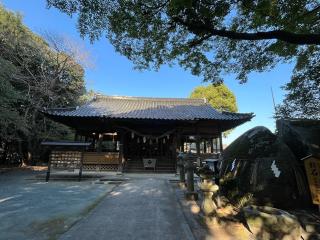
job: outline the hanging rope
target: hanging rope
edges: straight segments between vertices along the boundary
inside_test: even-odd
[[[148,139],[159,139],[165,137],[167,137],[169,140],[169,135],[175,132],[177,130],[173,129],[175,130],[170,130],[160,135],[156,136],[147,134],[143,134],[135,130],[131,129],[127,127],[121,127],[121,128],[131,132],[132,133],[137,136],[144,137],[146,137]]]

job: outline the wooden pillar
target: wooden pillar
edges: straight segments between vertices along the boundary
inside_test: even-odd
[[[182,137],[181,141],[180,150],[182,152],[186,151],[184,149],[184,139]]]
[[[197,159],[197,163],[200,168],[202,165],[201,157],[200,148],[200,140],[201,140],[198,134],[196,137],[196,143]]]
[[[198,136],[196,136],[196,148],[197,156],[200,157],[200,137]]]
[[[213,155],[214,151],[213,138],[210,139],[211,148],[211,152]]]
[[[74,141],[78,141],[79,136],[77,131],[76,130],[74,137]]]
[[[96,137],[97,136],[93,135],[92,140],[92,147],[95,151],[96,147]]]
[[[97,152],[101,152],[102,150],[102,144],[103,138],[103,134],[99,133],[98,136],[97,148]]]
[[[82,175],[83,161],[83,151],[81,151],[81,157],[80,161],[79,172],[78,181],[81,181]]]
[[[181,136],[178,132],[177,135],[176,146],[177,144],[176,148],[176,151],[181,151]]]
[[[220,133],[219,140],[220,154],[222,154],[223,150],[223,146],[222,137],[222,133]]]
[[[51,156],[52,152],[52,150],[51,148],[49,158],[47,171],[46,176],[46,182],[48,182],[50,177],[51,168],[51,164],[52,154]]]
[[[172,138],[172,161],[174,162],[175,166],[175,171],[177,168],[177,147],[178,137],[179,135],[175,133],[173,133],[172,136],[173,140]]]
[[[118,165],[119,163],[118,170],[119,172],[123,172],[123,166],[125,162],[124,155],[124,144],[125,134],[124,132],[120,132],[120,136],[119,151],[119,161]]]
[[[128,144],[128,140],[127,137],[128,137],[125,132],[123,139],[123,156],[125,159],[125,160],[127,159],[128,151],[128,146],[129,148]]]
[[[159,146],[160,144],[160,154],[161,158],[162,158],[164,154],[163,153],[163,139],[159,139],[159,144],[160,142]]]

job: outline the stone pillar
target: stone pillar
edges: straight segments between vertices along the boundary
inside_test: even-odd
[[[195,168],[193,162],[193,158],[188,154],[185,161],[185,169],[187,173],[187,191],[185,194],[186,199],[189,200],[197,200],[198,198],[198,193],[194,191],[194,170]]]
[[[178,156],[178,160],[177,164],[179,169],[179,177],[180,179],[179,184],[181,187],[185,187],[185,173],[184,162],[184,158],[183,153],[180,152]]]

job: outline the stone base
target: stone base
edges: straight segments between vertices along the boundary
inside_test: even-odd
[[[276,239],[300,239],[301,233],[301,229],[300,224],[298,220],[295,216],[288,213],[282,210],[270,207],[264,206],[247,206],[242,209],[243,214],[245,218],[246,222],[250,229],[253,234],[267,240]]]
[[[185,198],[188,200],[194,200],[194,201],[198,200],[198,193],[196,192],[186,192],[185,194]]]

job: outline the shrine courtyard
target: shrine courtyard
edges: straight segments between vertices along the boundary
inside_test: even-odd
[[[46,171],[20,170],[3,171],[0,176],[0,239],[29,239],[33,240],[52,239],[88,239],[92,240],[99,239],[166,239],[170,240],[187,239],[222,239],[249,239],[250,234],[246,229],[237,225],[222,228],[206,229],[197,217],[200,210],[194,201],[185,201],[183,191],[177,187],[175,174],[131,173],[120,175],[113,173],[100,173],[92,172],[84,174],[80,183],[77,178],[77,174],[66,173],[62,174],[56,173],[49,182],[45,182]]]
[[[194,239],[174,192],[168,180],[174,178],[174,174],[126,174],[126,176],[118,176],[113,173],[103,173],[99,175],[86,173],[83,177],[81,182],[71,178],[69,172],[69,179],[64,178],[65,175],[56,175],[47,184],[44,180],[45,172],[41,171],[14,170],[0,174],[0,232],[0,239],[126,239]],[[102,181],[97,180],[98,176]]]

